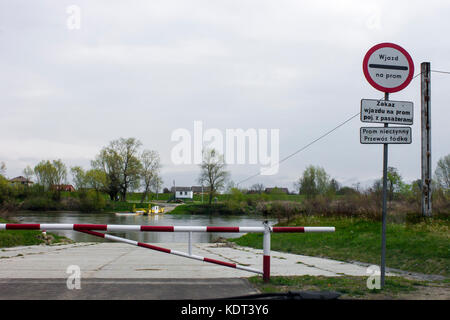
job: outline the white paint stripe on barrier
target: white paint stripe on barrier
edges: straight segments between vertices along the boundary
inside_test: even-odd
[[[177,232],[206,232],[207,228],[206,226],[174,226],[174,231]]]
[[[335,232],[335,227],[304,227],[304,231],[307,232]]]
[[[6,228],[6,224],[0,224],[0,230],[5,230]]]
[[[133,245],[137,246],[138,244],[138,242],[133,240],[128,239],[115,236],[111,235],[105,234],[105,239],[111,240],[113,241],[122,242]]]
[[[246,271],[252,272],[260,274],[263,274],[263,272],[259,270],[252,268],[236,264],[236,269],[240,269]]]
[[[196,260],[203,261],[204,259],[205,258],[200,256],[194,255],[190,255],[187,253],[175,250],[171,250],[171,252],[172,254],[184,257],[191,258]]]
[[[260,232],[264,232],[265,230],[265,228],[263,227],[239,227],[239,232],[245,233]]]
[[[141,226],[139,225],[107,225],[107,231],[112,231],[110,232],[119,231],[141,231]]]
[[[40,230],[73,230],[73,224],[40,224]]]

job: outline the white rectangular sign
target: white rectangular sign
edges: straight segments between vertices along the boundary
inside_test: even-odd
[[[411,127],[360,127],[360,143],[365,144],[410,144],[412,141]]]
[[[390,101],[370,99],[361,99],[361,122],[377,123],[404,124],[413,124],[413,102],[399,101]]]

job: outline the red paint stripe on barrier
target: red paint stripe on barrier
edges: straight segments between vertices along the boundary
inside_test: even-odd
[[[208,226],[206,229],[207,232],[239,232],[239,227],[220,227]]]
[[[236,264],[232,263],[230,263],[222,261],[209,258],[204,257],[206,258],[202,259],[206,262],[214,263],[217,264],[226,266],[236,268]]]
[[[6,229],[20,229],[35,230],[39,230],[40,228],[40,224],[6,224]]]
[[[174,232],[174,226],[141,226],[141,231],[152,231],[169,232]]]
[[[272,229],[274,233],[277,232],[304,232],[304,227],[273,227]]]
[[[270,279],[270,256],[266,255],[264,255],[263,258],[263,280],[265,281],[269,281]]]
[[[105,234],[98,232],[87,230],[82,230],[76,229],[74,228],[75,231],[77,231],[88,234],[93,235],[99,237],[105,238]]]
[[[74,224],[73,227],[74,230],[102,230],[106,231],[107,229],[107,225],[93,224]]]
[[[151,244],[142,243],[138,242],[137,246],[148,248],[150,249],[159,251],[167,253],[171,253],[171,250],[169,249],[164,248],[156,246],[150,245]]]

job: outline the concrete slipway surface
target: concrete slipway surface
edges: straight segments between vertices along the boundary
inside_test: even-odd
[[[128,245],[104,242],[106,243],[80,243],[60,245],[47,245],[7,248],[0,250],[0,299],[200,299],[223,298],[258,293],[244,278],[256,275],[249,272]],[[326,259],[271,251],[271,275],[291,275],[336,276],[343,275],[368,276],[365,266]],[[243,265],[262,270],[262,250],[219,243],[199,243],[193,245],[192,254]],[[66,283],[71,274],[66,272],[71,265],[79,266],[81,290],[69,290]],[[188,252],[187,243],[159,243],[155,245],[184,252]]]

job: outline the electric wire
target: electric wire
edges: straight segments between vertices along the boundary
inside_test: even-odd
[[[332,129],[328,131],[322,135],[306,145],[296,151],[285,157],[275,164],[268,169],[262,171],[267,171],[274,167],[279,165],[290,158],[302,151],[306,149],[310,146],[327,136],[353,119],[354,118],[360,115],[360,111],[358,113],[352,116],[341,123]],[[261,171],[244,179],[238,182],[237,185],[238,186],[242,183],[260,175],[261,175]],[[450,72],[448,71],[436,70],[431,70],[429,71],[439,73],[446,74],[450,74]],[[415,78],[422,74],[421,72],[417,74],[410,80],[416,79]]]

